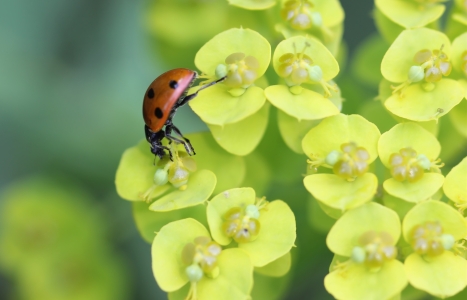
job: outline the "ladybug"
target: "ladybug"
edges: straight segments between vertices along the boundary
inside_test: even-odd
[[[173,141],[183,144],[186,150],[189,155],[194,155],[195,152],[189,140],[183,136],[180,130],[173,124],[172,120],[178,108],[184,105],[189,101],[196,97],[199,91],[224,80],[226,76],[202,86],[193,94],[187,95],[188,91],[198,76],[197,72],[188,69],[178,68],[166,72],[155,79],[149,86],[144,96],[143,105],[143,116],[145,123],[145,136],[150,145],[150,149],[152,153],[162,159],[166,155],[165,150],[167,150],[172,161],[172,154],[170,149],[162,144],[163,138],[167,138],[170,144]],[[180,138],[173,136],[171,131],[174,131]]]

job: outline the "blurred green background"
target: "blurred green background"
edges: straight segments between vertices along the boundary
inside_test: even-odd
[[[141,111],[143,93],[152,80],[166,70],[177,67],[193,67],[193,59],[197,48],[202,44],[179,45],[173,48],[147,31],[145,16],[149,8],[157,1],[91,0],[49,0],[43,1],[5,0],[0,3],[0,188],[2,195],[0,199],[0,238],[13,234],[6,224],[17,224],[19,228],[41,214],[46,219],[60,209],[67,220],[74,220],[81,210],[83,217],[74,230],[103,231],[93,234],[91,240],[82,239],[83,243],[102,244],[104,256],[111,256],[114,261],[107,262],[120,274],[100,288],[105,289],[116,283],[125,282],[119,285],[121,299],[165,299],[165,293],[160,292],[151,272],[150,246],[140,238],[131,215],[131,205],[117,196],[114,185],[115,172],[122,152],[144,138]],[[342,1],[346,14],[344,37],[350,57],[360,41],[375,31],[371,14],[373,4],[372,0],[350,1]],[[37,282],[36,278],[47,276],[48,261],[34,266],[23,260],[27,274],[33,274],[26,280],[18,280],[17,267],[0,269],[0,299],[42,299],[28,282]],[[53,198],[48,191],[34,190],[29,198],[22,194],[31,179],[31,186],[43,181],[62,190],[70,206],[62,208],[47,199]],[[185,134],[206,128],[187,106],[178,112],[175,122]],[[207,27],[215,34],[233,26],[246,26],[250,21],[229,15],[232,10],[226,10],[227,21],[210,24],[192,23],[194,30]],[[293,299],[310,293],[306,283],[290,291],[288,298]],[[225,8],[229,7],[224,0],[192,1],[187,2],[206,2]],[[87,214],[96,215],[94,226],[85,226]],[[13,253],[0,252],[3,261],[11,262]],[[67,248],[54,249],[52,257],[68,252]],[[16,182],[17,196],[5,196]],[[84,256],[86,246],[78,244],[73,248]],[[320,282],[320,273],[304,281]],[[39,202],[37,210],[31,209],[30,215],[20,215]],[[164,23],[169,33],[177,23]],[[97,270],[88,270],[89,276],[100,276]],[[31,203],[17,200],[18,196],[32,199]],[[55,287],[63,282],[52,282],[50,286]],[[25,288],[31,288],[30,292],[17,292]],[[12,216],[15,208],[19,217]],[[81,192],[87,196],[77,197]],[[107,299],[101,295],[96,299]]]

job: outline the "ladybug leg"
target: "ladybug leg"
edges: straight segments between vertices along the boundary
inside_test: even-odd
[[[183,137],[178,129],[171,123],[170,123],[166,125],[165,132],[165,136],[171,141],[175,141],[175,142],[183,144],[186,150],[189,155],[194,155],[195,153],[193,148],[191,144],[187,139]],[[183,140],[175,137],[171,135],[172,130],[173,130],[183,138]]]
[[[162,139],[166,136],[164,131],[162,130],[158,132],[154,133],[145,125],[145,132],[146,138],[150,145],[151,151],[154,155],[156,155],[161,159],[166,155],[165,150],[167,150],[169,154],[170,160],[173,160],[171,151],[168,147],[163,145],[162,143]]]
[[[195,154],[196,156],[196,152],[195,152],[193,147],[189,139],[184,137],[179,129],[174,125],[172,125],[172,129],[187,143],[184,145],[188,144],[188,145],[190,149],[194,156]]]
[[[196,97],[197,96],[199,91],[200,91],[217,83],[224,81],[226,78],[226,76],[214,81],[200,87],[195,93],[185,96],[180,102],[175,105],[177,109],[179,107],[180,107],[184,105],[189,101]]]

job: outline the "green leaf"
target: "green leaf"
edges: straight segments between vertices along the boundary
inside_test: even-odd
[[[448,115],[453,125],[457,130],[457,131],[465,137],[467,137],[467,101],[462,101],[452,109]]]
[[[357,264],[351,264],[343,271],[337,270],[332,272],[325,277],[324,282],[327,291],[333,295],[336,299],[361,300],[388,299],[398,295],[407,285],[407,279],[404,272],[404,265],[400,262],[396,260],[385,262],[381,269],[375,272],[371,272],[365,265]]]
[[[317,125],[322,120],[299,120],[286,114],[282,110],[278,110],[277,114],[279,130],[284,141],[290,149],[297,153],[302,154],[304,153],[302,147],[302,140],[305,135],[309,130]]]
[[[318,174],[310,175],[304,178],[304,184],[306,189],[318,200],[327,206],[344,211],[357,207],[367,202],[372,200],[376,192],[378,183],[375,175],[371,173],[365,173],[362,177],[357,177],[354,181],[350,182],[334,174]]]
[[[278,300],[282,299],[286,293],[291,281],[292,276],[276,277],[265,276],[255,272],[254,275],[254,286],[251,295],[252,299],[259,299]]]
[[[387,42],[380,36],[374,33],[373,35],[365,39],[359,46],[351,62],[351,69],[353,74],[362,82],[370,86],[377,86],[383,78],[380,69],[378,67],[389,46]]]
[[[391,20],[378,9],[376,7],[373,12],[373,16],[375,21],[375,24],[379,32],[386,41],[390,44],[392,43],[405,28],[397,24]]]
[[[198,169],[206,169],[214,172],[217,178],[217,183],[213,193],[216,194],[227,189],[238,187],[244,179],[246,174],[246,167],[245,160],[241,157],[230,154],[220,147],[215,141],[209,132],[202,133],[199,133],[186,135],[186,136],[196,148],[197,154],[193,157],[198,165]]]
[[[318,93],[304,88],[301,93],[297,95],[292,93],[288,87],[284,85],[276,85],[267,87],[264,92],[268,100],[275,106],[290,116],[294,117],[299,120],[315,120],[320,119],[334,115],[339,114],[339,110],[329,99]]]
[[[443,187],[445,193],[448,198],[457,204],[467,204],[467,187],[466,183],[467,169],[467,157],[465,157],[458,165],[454,166],[451,170],[446,176]]]
[[[408,279],[411,285],[418,289],[425,291],[437,297],[444,298],[454,295],[464,289],[467,284],[467,263],[465,259],[446,250],[443,254],[429,259],[427,259],[415,253],[411,254],[405,261],[405,268]]]
[[[257,146],[262,139],[268,123],[269,111],[270,106],[267,102],[259,111],[238,122],[224,125],[223,126],[207,124],[214,138],[220,146],[230,153],[242,156],[250,154]]]
[[[331,217],[322,209],[317,200],[310,197],[310,199],[307,206],[308,210],[308,220],[313,229],[319,232],[327,234],[331,228],[335,223],[335,219]],[[339,217],[342,215],[340,213]]]
[[[145,202],[133,202],[132,209],[133,207],[133,216],[138,230],[145,241],[149,243],[152,243],[156,234],[162,227],[171,222],[186,218],[193,218],[207,226],[206,213],[206,207],[203,205],[199,205],[183,209],[166,212],[156,212],[149,210],[149,204]]]
[[[465,76],[467,76],[464,72],[465,72],[462,68],[463,61],[462,56],[462,55],[467,49],[466,44],[467,46],[467,32],[465,32],[454,39],[452,45],[452,50],[451,57],[450,57],[453,68],[462,74],[463,72]]]
[[[193,110],[204,122],[208,124],[221,126],[238,122],[252,115],[258,111],[263,107],[266,100],[263,89],[255,86],[249,86],[241,96],[235,97],[229,93],[230,88],[222,84],[217,84],[201,92],[198,96],[188,103]]]
[[[376,6],[390,19],[396,23],[406,28],[415,28],[422,27],[440,18],[446,8],[443,4],[429,3],[422,3],[414,1],[412,2],[400,0],[375,0]]]
[[[459,104],[464,97],[464,91],[461,85],[458,81],[451,79],[445,78],[434,84],[434,90],[426,90],[423,83],[412,84],[404,89],[402,94],[394,94],[390,96],[384,104],[389,111],[398,116],[407,119],[421,122],[425,121],[436,120],[448,113],[454,107]]]
[[[256,272],[263,275],[273,277],[281,277],[287,274],[289,271],[291,267],[291,256],[290,252],[289,252],[274,261],[262,267],[257,267],[255,268],[255,272]]]
[[[152,255],[152,269],[156,280],[159,286],[163,291],[168,292],[176,291],[185,285],[189,280],[185,272],[185,266],[182,260],[182,251],[186,244],[193,242],[195,238],[202,236],[209,237],[209,231],[200,223],[193,219],[183,219],[165,225],[156,236],[153,242],[151,251]]]
[[[443,185],[444,181],[444,176],[440,174],[436,173],[425,173],[422,178],[415,182],[411,182],[405,181],[401,182],[396,180],[393,178],[387,179],[383,184],[385,191],[391,195],[399,198],[409,202],[418,203],[426,200],[433,196]]]
[[[401,226],[399,217],[395,212],[377,203],[371,202],[349,211],[345,213],[341,218],[337,220],[335,224],[331,229],[327,237],[326,244],[333,253],[343,256],[350,257],[352,253],[353,248],[360,245],[358,241],[361,235],[369,231],[382,232],[386,232],[392,236],[394,245],[396,244],[400,237],[401,231]]]
[[[262,10],[267,9],[275,5],[277,1],[273,0],[228,0],[229,4],[240,7],[245,9],[254,10]],[[211,23],[209,24],[213,24],[215,23]]]

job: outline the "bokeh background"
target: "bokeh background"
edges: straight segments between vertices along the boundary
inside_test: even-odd
[[[193,58],[202,41],[189,42],[191,31],[184,30],[182,42],[175,46],[167,44],[167,36],[176,40],[178,25],[175,21],[154,24],[148,17],[158,1],[126,0],[2,0],[0,4],[0,144],[0,240],[0,299],[166,299],[154,280],[151,269],[150,246],[140,238],[132,218],[130,204],[117,196],[114,184],[115,172],[121,155],[125,149],[134,145],[144,137],[141,110],[143,94],[150,82],[164,71],[177,67],[193,68]],[[183,0],[188,3],[184,15],[196,19],[192,24],[193,31],[210,28],[205,41],[217,33],[234,26],[248,26],[253,18],[243,19],[223,0]],[[358,44],[375,31],[371,13],[374,3],[370,0],[341,0],[346,14],[344,35],[348,58],[352,57]],[[321,282],[332,255],[322,248],[323,262],[301,278],[295,278],[286,299],[296,299],[314,295],[313,299],[328,299]],[[206,128],[187,106],[180,110],[174,121],[185,134]],[[211,14],[201,22],[189,10],[197,2],[212,5],[211,11],[219,14]],[[42,231],[34,221],[36,217],[64,222],[63,230],[46,228]],[[40,255],[33,257],[23,250],[41,246],[51,231],[55,238]],[[6,238],[19,238],[20,249],[10,245]],[[351,74],[344,69],[343,80],[351,80]],[[84,287],[90,290],[85,294],[72,291]],[[368,95],[376,96],[376,91],[369,90]],[[74,297],[64,297],[70,290]],[[101,253],[95,257],[88,253]],[[62,247],[55,243],[71,245]],[[323,244],[324,234],[319,242]]]

